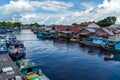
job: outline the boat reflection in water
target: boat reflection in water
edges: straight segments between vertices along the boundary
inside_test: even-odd
[[[89,50],[87,51],[89,55],[94,55],[103,56],[104,61],[114,60],[115,61],[120,61],[120,54],[118,53],[108,51],[100,49],[100,48],[91,47],[87,46],[83,46],[85,47],[80,47],[86,50]]]
[[[120,54],[116,53],[112,54],[105,54],[104,59],[105,61],[112,60],[116,61],[120,61]]]

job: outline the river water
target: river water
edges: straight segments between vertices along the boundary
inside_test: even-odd
[[[26,58],[28,58],[37,63],[40,69],[42,69],[43,73],[51,79],[49,80],[120,80],[120,65],[119,58],[118,58],[115,60],[107,60],[109,61],[104,60],[104,57],[105,55],[101,53],[100,52],[98,49],[93,49],[92,52],[89,52],[90,49],[86,47],[80,47],[80,45],[76,43],[72,43],[62,42],[55,40],[45,40],[37,39],[35,34],[34,34],[29,30],[23,30],[17,36],[18,39],[23,41],[26,48],[26,52],[27,52]]]

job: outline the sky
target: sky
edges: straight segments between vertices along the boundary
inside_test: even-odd
[[[44,24],[48,25],[55,24],[70,25],[73,23],[78,23],[92,21],[97,21],[105,18],[109,16],[116,16],[117,18],[117,19],[116,23],[120,23],[120,9],[119,4],[120,6],[120,0],[0,0],[0,21],[9,21],[13,22],[18,21],[23,23],[24,24],[34,23],[36,22],[40,24]]]

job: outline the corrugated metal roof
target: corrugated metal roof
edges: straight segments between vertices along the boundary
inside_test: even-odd
[[[82,27],[69,27],[69,29],[71,32],[78,33],[84,28]]]
[[[67,27],[65,26],[57,26],[59,27],[55,27],[55,30],[59,32],[60,31],[66,31],[67,29]]]
[[[86,30],[93,33],[97,31],[96,30],[92,28],[85,28]]]
[[[92,28],[100,28],[100,26],[96,25],[98,24],[92,23],[87,26],[87,27]]]
[[[108,27],[112,28],[120,28],[120,24],[115,24]]]
[[[68,34],[66,33],[71,33],[71,31],[62,31],[60,32],[65,33]]]
[[[115,34],[120,33],[120,30],[116,28],[107,28],[110,30],[114,32]]]
[[[75,33],[79,33],[83,28],[84,27],[76,27],[64,26],[58,26],[60,27],[55,27],[55,30],[59,32],[62,31],[70,31]]]
[[[109,30],[106,28],[102,28],[104,31],[110,35],[114,35],[114,33],[110,30]]]

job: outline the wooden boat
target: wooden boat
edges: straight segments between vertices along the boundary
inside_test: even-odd
[[[85,39],[81,41],[80,40],[80,44],[90,46],[96,47],[100,47],[100,48],[107,43],[107,39],[99,38],[91,38],[93,37]]]
[[[107,50],[108,51],[120,53],[120,41],[110,40],[108,40],[106,45],[102,46],[104,50]]]
[[[10,46],[8,49],[8,53],[11,58],[15,61],[17,60],[24,59],[26,54],[25,49],[20,47]]]
[[[35,34],[36,34],[40,31],[38,29],[34,29],[33,32]]]
[[[74,35],[71,39],[70,37],[70,41],[73,42],[80,42],[80,41],[79,37],[75,36]]]
[[[33,62],[30,60],[26,59],[24,60],[18,60],[16,63],[18,66],[23,75],[27,77],[25,78],[28,80],[49,80],[42,72],[39,68],[38,70],[38,66]]]
[[[0,55],[0,80],[25,80],[24,74],[23,76],[21,72],[20,72],[18,67],[17,66],[7,54],[4,54]]]
[[[109,54],[105,54],[104,60],[106,61],[109,60],[120,61],[120,54],[118,53],[114,54],[108,53]]]

